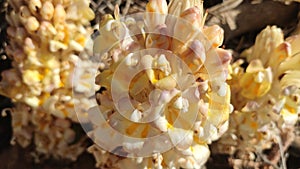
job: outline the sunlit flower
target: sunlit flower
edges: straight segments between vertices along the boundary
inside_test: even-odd
[[[222,46],[223,36],[223,30],[217,25],[208,27],[204,26],[205,17],[201,1],[171,1],[168,8],[166,0],[150,0],[146,7],[146,12],[142,16],[142,21],[130,16],[125,18],[119,17],[118,9],[115,10],[115,16],[108,15],[104,16],[99,29],[100,35],[95,39],[94,52],[101,54],[101,71],[96,78],[96,82],[103,89],[97,95],[97,99],[100,105],[89,112],[89,116],[95,128],[89,134],[98,146],[94,145],[90,150],[96,158],[98,168],[105,165],[114,168],[201,168],[209,157],[210,152],[207,145],[218,138],[227,130],[229,114],[232,110],[230,103],[230,90],[226,82],[228,75],[228,66],[232,56],[228,51],[217,47]],[[121,158],[103,151],[103,146],[118,155],[139,158]],[[151,140],[152,136],[165,135],[169,138],[163,137],[159,140]],[[141,138],[137,143],[129,138]],[[149,151],[151,155],[144,155],[145,151]],[[101,115],[106,119],[101,120]]]

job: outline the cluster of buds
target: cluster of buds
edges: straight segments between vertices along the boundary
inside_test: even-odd
[[[72,79],[77,78],[75,92],[84,93],[86,86],[84,79],[85,72],[81,72],[73,73],[76,66],[91,66],[87,61],[93,46],[88,44],[91,31],[90,22],[94,17],[94,12],[89,8],[90,0],[84,0],[8,0],[9,5],[6,19],[9,25],[7,31],[9,43],[5,51],[12,61],[12,68],[2,72],[2,79],[0,83],[0,90],[1,94],[10,98],[15,103],[15,107],[11,109],[13,124],[13,131],[15,140],[22,146],[25,147],[34,142],[37,154],[44,154],[48,156],[67,158],[75,160],[80,153],[85,149],[80,141],[75,140],[76,133],[72,128],[71,122],[78,122],[74,108],[74,102],[79,102],[84,106],[86,96],[83,96],[81,100],[73,100],[72,95]]]
[[[275,145],[283,145],[287,139],[281,136],[286,135],[293,131],[294,126],[297,122],[300,111],[300,71],[299,67],[300,57],[300,35],[295,35],[290,37],[285,40],[281,29],[274,26],[267,26],[257,37],[254,46],[248,49],[241,54],[244,60],[238,60],[232,64],[231,76],[229,82],[232,92],[232,103],[235,109],[230,118],[230,126],[227,132],[217,143],[215,148],[219,153],[238,154],[240,159],[249,160],[255,160],[255,155],[262,155],[264,150],[269,149]]]
[[[211,142],[218,139],[228,128],[228,120],[232,107],[230,103],[230,89],[226,82],[231,55],[229,51],[219,48],[223,41],[223,31],[218,25],[204,26],[205,17],[201,0],[171,0],[169,5],[165,0],[150,0],[146,7],[146,13],[133,15],[122,18],[119,13],[119,8],[115,9],[114,17],[110,15],[105,15],[100,24],[100,35],[95,39],[94,52],[100,54],[100,72],[95,81],[102,88],[96,96],[99,105],[91,109],[89,116],[94,127],[89,134],[96,144],[89,148],[90,152],[94,154],[98,167],[119,168],[201,168],[209,157],[210,153],[208,146]]]

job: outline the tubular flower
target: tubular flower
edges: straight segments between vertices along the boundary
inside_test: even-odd
[[[249,64],[246,69],[242,68],[243,61],[239,60],[232,65],[231,72],[231,78],[228,84],[236,84],[231,87],[233,96],[232,100],[235,110],[230,117],[230,126],[228,131],[217,143],[214,148],[219,152],[232,154],[238,152],[242,157],[246,157],[246,160],[255,160],[246,155],[253,153],[257,153],[261,154],[265,150],[271,148],[273,144],[279,144],[281,134],[287,133],[292,130],[297,121],[300,110],[300,102],[299,98],[300,94],[299,68],[300,58],[299,52],[300,40],[300,36],[297,35],[287,38],[284,42],[282,30],[274,26],[267,26],[257,37],[254,46],[247,50],[242,54],[246,59]]]
[[[87,60],[92,47],[88,45],[89,36],[92,32],[89,21],[94,18],[94,13],[89,7],[89,0],[58,0],[54,1],[40,0],[9,0],[8,2],[11,10],[7,14],[6,18],[9,25],[7,30],[9,43],[6,49],[7,54],[12,60],[12,69],[2,72],[2,80],[0,83],[0,90],[1,94],[11,98],[17,107],[12,109],[14,135],[18,143],[25,147],[34,141],[37,152],[48,156],[52,155],[56,157],[66,157],[75,160],[78,155],[85,149],[79,144],[69,145],[74,143],[75,137],[75,132],[71,127],[71,122],[77,122],[77,118],[74,109],[74,102],[81,102],[84,108],[85,96],[78,100],[72,100],[72,78],[82,79],[74,82],[78,84],[75,91],[83,93],[86,92],[84,81],[85,72],[79,72],[73,73],[75,66],[91,66]]]
[[[223,30],[216,25],[209,27],[204,26],[204,19],[202,1],[194,1],[172,0],[168,6],[166,0],[150,0],[146,7],[146,13],[121,18],[108,15],[104,16],[100,25],[100,34],[95,40],[93,51],[100,54],[100,71],[95,81],[101,88],[100,92],[96,95],[99,105],[90,109],[89,118],[93,124],[93,129],[88,133],[96,143],[88,150],[95,155],[98,167],[108,166],[110,168],[201,168],[209,157],[210,152],[207,145],[217,139],[227,130],[229,114],[232,110],[230,103],[230,90],[226,82],[231,53],[218,47],[222,45],[223,35]],[[133,157],[137,158],[122,158],[118,156]],[[114,16],[119,16],[117,8]],[[107,151],[114,153],[115,155],[108,153]]]

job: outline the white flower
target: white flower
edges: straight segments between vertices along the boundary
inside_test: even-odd
[[[229,114],[232,110],[230,103],[230,89],[226,83],[228,72],[228,66],[231,59],[231,53],[223,49],[218,49],[223,40],[223,30],[217,26],[204,27],[205,18],[201,1],[171,1],[168,8],[166,0],[150,0],[146,7],[146,13],[140,15],[121,18],[117,12],[114,19],[111,15],[106,15],[100,24],[100,34],[96,39],[94,45],[94,51],[104,57],[100,59],[105,67],[96,78],[96,83],[104,89],[97,98],[99,103],[98,108],[92,108],[89,113],[94,129],[89,133],[92,137],[103,149],[121,156],[130,157],[139,157],[138,160],[126,158],[110,167],[122,168],[125,164],[133,168],[202,168],[210,154],[207,145],[221,136],[227,130]]]

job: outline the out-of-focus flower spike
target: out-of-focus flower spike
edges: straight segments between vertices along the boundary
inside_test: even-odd
[[[250,63],[250,61],[256,59],[260,59],[263,65],[266,65],[271,53],[279,44],[283,43],[284,39],[284,36],[281,29],[276,27],[277,26],[271,26],[273,27],[267,26],[256,38],[255,44],[253,47],[251,55],[248,56],[247,59]]]
[[[6,49],[12,60],[12,71],[4,73],[0,85],[0,90],[13,100],[16,106],[13,110],[12,113],[14,119],[19,119],[25,122],[21,126],[13,122],[14,136],[19,144],[24,145],[28,145],[28,143],[34,143],[37,156],[44,154],[48,156],[69,158],[73,160],[83,151],[81,143],[69,145],[73,141],[74,131],[67,125],[67,129],[62,131],[58,129],[66,123],[77,122],[78,120],[74,111],[74,106],[72,96],[71,78],[75,63],[71,58],[80,51],[80,55],[77,61],[87,59],[87,52],[83,50],[85,44],[90,33],[92,33],[89,20],[94,16],[92,10],[89,8],[90,0],[54,0],[50,1],[38,0],[7,0],[11,10],[8,10],[6,17],[10,26],[13,28],[8,30],[9,43]],[[67,19],[66,12],[68,9],[72,9],[71,17]],[[42,106],[52,99],[52,107]],[[83,96],[79,102],[86,104],[87,97]],[[20,82],[13,82],[13,78],[19,77]],[[12,78],[5,78],[8,74]],[[63,120],[59,118],[67,118],[69,119]]]

